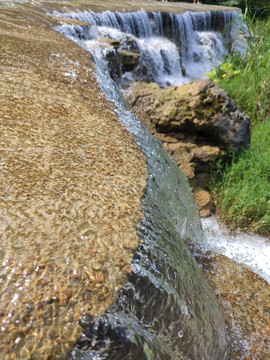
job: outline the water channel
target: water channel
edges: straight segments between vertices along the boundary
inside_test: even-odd
[[[62,294],[60,301],[54,296],[41,298],[40,293],[59,259],[53,256],[53,247],[45,257],[53,260],[55,264],[49,261],[40,268],[37,262],[31,272],[36,276],[37,309],[44,311],[47,317],[43,319],[36,314],[27,294],[27,288],[30,278],[27,264],[23,264],[13,255],[27,252],[22,245],[10,241],[10,228],[6,234],[6,245],[2,251],[3,259],[1,281],[6,296],[16,291],[7,309],[1,314],[4,319],[2,334],[9,336],[15,331],[16,337],[7,344],[7,359],[26,358],[39,359],[40,351],[51,345],[55,346],[54,358],[97,360],[102,359],[219,360],[228,358],[228,337],[223,315],[218,304],[215,293],[206,282],[199,267],[185,244],[190,242],[202,252],[212,250],[229,256],[240,262],[246,262],[253,270],[269,281],[269,262],[266,257],[262,258],[260,250],[267,254],[269,250],[268,241],[261,238],[249,240],[239,253],[235,243],[243,244],[242,237],[238,239],[223,231],[223,241],[214,231],[217,225],[209,224],[209,220],[203,220],[203,228],[188,182],[173,159],[166,154],[159,140],[155,139],[126,107],[121,95],[122,90],[136,81],[157,81],[161,86],[178,85],[200,78],[219,63],[233,42],[236,29],[232,26],[226,26],[238,13],[225,12],[187,13],[178,15],[141,11],[130,13],[115,13],[108,11],[99,14],[88,11],[73,13],[55,13],[51,15],[84,21],[90,25],[63,25],[54,29],[70,38],[92,54],[95,60],[96,76],[114,111],[123,124],[136,138],[137,143],[143,150],[148,165],[148,181],[143,203],[145,216],[137,228],[141,242],[131,264],[132,270],[127,282],[119,291],[114,304],[102,315],[85,311],[79,322],[82,334],[68,355],[62,349],[70,348],[68,341],[79,334],[75,325],[74,307],[81,307],[77,297],[71,299],[64,282],[58,283],[54,290]],[[90,242],[88,254],[78,251],[83,256],[72,267],[72,289],[75,295],[85,299],[84,285],[89,283],[83,263],[89,264],[97,253]],[[119,61],[117,50],[128,53],[139,54],[137,65],[130,70],[124,68]],[[26,292],[24,314],[16,313],[19,298]],[[84,222],[77,229],[83,244],[86,239]],[[31,234],[40,251],[45,251],[40,237],[39,241]],[[64,277],[68,276],[69,268],[64,266]],[[61,60],[60,55],[53,54],[54,61]],[[66,339],[61,329],[68,329]],[[249,255],[258,252],[257,260]],[[106,126],[107,119],[105,114],[102,125]],[[69,249],[69,240],[63,244]],[[79,190],[77,182],[73,191]],[[20,268],[15,274],[15,265]],[[83,276],[78,282],[78,273]],[[68,77],[77,76],[69,72]],[[57,247],[57,242],[53,240],[53,246]],[[47,271],[41,279],[43,269]],[[39,213],[34,222],[41,218]],[[70,259],[64,259],[68,266]],[[10,279],[15,285],[10,287]],[[110,61],[114,68],[108,67]],[[221,31],[227,29],[226,35]],[[63,218],[59,223],[63,226]]]
[[[136,254],[132,265],[133,273],[128,283],[121,291],[115,306],[109,309],[106,316],[98,318],[84,334],[70,354],[70,360],[85,356],[90,358],[137,359],[211,359],[225,359],[227,354],[221,316],[216,314],[219,325],[213,323],[206,311],[203,316],[208,316],[209,325],[200,342],[198,316],[202,316],[202,311],[196,314],[192,305],[200,292],[195,273],[185,272],[187,257],[182,242],[189,239],[203,251],[214,251],[225,255],[241,263],[245,263],[269,282],[269,243],[267,239],[250,237],[242,234],[232,235],[225,230],[221,231],[213,217],[202,221],[204,233],[202,233],[196,209],[191,204],[190,193],[181,174],[174,175],[175,163],[167,157],[157,140],[152,139],[145,129],[132,114],[126,110],[116,85],[124,87],[129,86],[134,81],[155,81],[162,86],[179,85],[201,78],[220,63],[236,36],[236,26],[229,26],[225,36],[221,31],[238,13],[223,12],[217,15],[209,12],[197,14],[187,12],[182,15],[151,13],[140,11],[133,13],[113,13],[108,11],[98,14],[90,12],[55,14],[61,16],[80,20],[91,23],[90,29],[77,26],[65,25],[57,29],[92,53],[96,62],[100,84],[110,100],[116,105],[118,115],[124,125],[135,135],[147,158],[149,174],[148,189],[145,199],[146,218],[140,226],[138,230],[144,242]],[[135,70],[125,71],[119,66],[116,76],[108,67],[108,54],[115,53],[115,47],[110,43],[104,42],[104,38],[117,40],[119,49],[140,53],[139,64]],[[183,294],[183,275],[187,279],[191,276],[191,283],[196,283],[196,294]],[[212,329],[218,330],[219,334],[210,340]],[[203,298],[195,307],[204,308]],[[189,321],[197,318],[190,328]],[[182,241],[176,240],[179,235]],[[211,305],[212,311],[216,306]],[[172,295],[174,300],[169,300]]]

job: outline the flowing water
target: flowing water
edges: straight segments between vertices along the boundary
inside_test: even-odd
[[[125,107],[106,61],[113,54],[118,62],[116,47],[107,44],[104,38],[118,40],[120,49],[141,54],[139,64],[131,71],[126,71],[120,66],[118,79],[114,76],[119,85],[124,77],[126,85],[136,80],[156,81],[163,86],[170,84],[178,85],[201,76],[220,61],[226,51],[223,45],[229,46],[232,41],[231,29],[227,31],[228,38],[223,37],[220,32],[235,14],[229,12],[194,14],[188,12],[182,15],[176,15],[140,11],[133,13],[125,14],[106,12],[98,15],[91,12],[60,14],[67,17],[81,19],[92,25],[82,27],[66,25],[56,29],[93,53],[95,60],[99,82],[108,99],[114,104],[116,113],[123,124],[136,138],[146,157],[148,168],[148,185],[144,200],[145,219],[138,226],[138,233],[142,241],[132,263],[132,272],[127,282],[119,292],[115,304],[107,310],[105,315],[93,317],[86,313],[79,322],[83,330],[83,334],[67,357],[71,359],[178,359],[215,360],[226,359],[227,351],[225,325],[214,294],[206,283],[198,266],[184,243],[189,240],[201,244],[205,241],[197,208],[187,181],[176,164],[165,152],[161,145]],[[21,336],[30,348],[39,347],[37,340],[42,337],[43,328],[38,326],[33,327],[36,332],[33,337],[27,338]],[[49,322],[52,317],[62,322],[56,306],[52,315],[47,310],[48,320],[48,330],[54,341],[56,325]],[[69,295],[61,282],[58,291],[62,293],[61,306]],[[82,261],[78,260],[74,274],[76,280]],[[73,320],[68,324],[71,334],[76,329]],[[26,318],[35,312],[26,306]],[[28,273],[22,268],[22,275],[28,283]],[[82,278],[79,285],[86,283],[91,286],[86,278]],[[15,296],[11,302],[10,306],[16,305],[18,300]],[[76,77],[76,72],[64,74],[71,77]],[[4,261],[3,266],[8,270],[9,264]],[[73,285],[72,290],[78,294],[77,288]],[[32,358],[38,358],[39,354],[35,353]],[[58,354],[63,359],[66,354]],[[76,307],[81,305],[76,301]],[[40,269],[32,268],[36,272]],[[43,287],[43,280],[39,285]],[[68,339],[61,339],[67,343]]]
[[[143,10],[131,13],[123,13],[107,11],[101,13],[85,12],[57,13],[53,15],[85,21],[92,25],[88,29],[77,26],[65,25],[58,29],[77,42],[92,51],[98,41],[104,38],[117,39],[120,43],[120,48],[141,54],[138,67],[134,71],[122,74],[121,80],[125,79],[137,81],[153,81],[158,83],[162,86],[173,85],[181,85],[195,79],[200,79],[208,72],[221,62],[227,50],[231,45],[235,36],[236,26],[227,24],[239,14],[237,12],[199,13],[186,12],[182,15],[161,13],[150,13]],[[114,47],[107,45],[103,52],[104,57],[110,52],[115,52]],[[227,26],[224,35],[220,32]]]
[[[250,233],[245,233],[241,231],[230,231],[225,227],[218,224],[216,217],[213,214],[211,217],[202,219],[202,224],[206,240],[203,246],[205,251],[210,250],[214,251],[238,262],[246,265],[256,273],[266,280],[270,285],[270,238]]]
[[[114,13],[107,11],[100,14],[89,12],[61,14],[60,15],[89,22],[93,26],[81,28],[78,26],[66,25],[56,29],[61,32],[94,54],[100,84],[109,100],[115,104],[120,120],[136,138],[146,156],[149,174],[147,190],[144,200],[145,218],[137,229],[143,242],[136,253],[132,266],[132,273],[127,283],[120,291],[115,304],[105,314],[94,319],[86,316],[81,322],[84,329],[83,334],[69,355],[68,359],[206,359],[225,359],[227,354],[224,322],[213,294],[204,280],[193,258],[185,246],[185,242],[190,238],[193,242],[204,243],[204,238],[199,217],[188,183],[176,164],[165,152],[158,140],[154,139],[140,122],[126,109],[115,84],[112,80],[106,59],[107,54],[116,50],[101,39],[105,37],[118,40],[122,49],[135,51],[141,54],[140,62],[136,70],[125,76],[131,80],[141,80],[156,81],[164,86],[168,84],[182,84],[194,78],[200,77],[220,60],[224,54],[224,41],[216,24],[222,23],[223,27],[234,15],[230,13],[221,13],[217,22],[217,16],[210,13],[175,15],[140,12],[126,14]]]

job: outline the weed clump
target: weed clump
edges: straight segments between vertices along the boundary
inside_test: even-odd
[[[270,30],[270,19],[254,23],[246,11],[243,17],[243,26],[248,37],[247,42],[247,52],[243,55],[236,53],[226,58],[220,67],[207,75],[228,92],[229,96],[233,98],[243,110],[251,116],[252,134],[251,146],[237,155],[232,153],[230,165],[214,164],[211,186],[211,190],[215,194],[219,213],[225,222],[237,227],[247,227],[257,233],[270,233],[270,104],[270,40],[269,36]]]

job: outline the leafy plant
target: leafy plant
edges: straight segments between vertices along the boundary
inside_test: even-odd
[[[251,115],[253,125],[266,120],[270,114],[269,97],[270,99],[270,40],[269,36],[270,28],[270,18],[268,21],[254,22],[247,9],[240,21],[236,20],[239,30],[242,34],[242,38],[238,41],[245,41],[246,47],[244,54],[240,54],[235,51],[232,55],[225,58],[224,63],[215,70],[206,75],[211,79],[217,83],[228,92],[231,97],[234,98],[243,109]],[[235,43],[233,49],[237,50],[237,43]],[[247,40],[243,40],[243,34],[246,39]]]
[[[231,165],[225,165],[218,161],[213,170],[212,185],[212,192],[217,196],[219,212],[225,222],[229,223],[234,226],[249,227],[254,231],[260,233],[270,233],[270,164],[269,160],[270,156],[270,118],[269,120],[257,126],[254,130],[251,147],[244,151],[238,157],[234,154]]]
[[[246,66],[243,73],[243,77],[250,71],[254,81],[255,107],[255,115],[257,119],[266,119],[268,115],[269,111],[269,105],[266,109],[264,100],[265,98],[265,90],[270,94],[270,78],[264,81],[264,86],[262,86],[261,81],[261,76],[260,72],[261,68],[266,66],[266,70],[270,70],[270,60],[268,56],[268,63],[262,55],[262,53],[264,50],[266,40],[257,35],[254,20],[251,16],[247,7],[239,25],[239,30],[247,35],[247,50],[244,56],[247,58]]]
[[[227,81],[227,82],[232,78],[239,75],[240,74],[240,70],[235,70],[234,71],[233,66],[231,63],[225,62],[218,67],[218,69],[215,69],[205,75],[207,76],[213,81],[218,84],[222,79]]]
[[[253,22],[255,21],[245,12],[241,26],[247,38],[247,45],[245,54],[235,53],[225,59],[223,64],[211,74],[214,80],[219,79],[219,85],[227,91],[230,97],[234,98],[244,111],[250,114],[252,122],[252,138],[251,147],[245,150],[240,154],[233,154],[231,164],[224,165],[220,162],[216,164],[213,172],[211,190],[216,196],[219,212],[224,221],[234,226],[247,227],[258,233],[270,233],[270,114],[270,20]],[[240,71],[238,75],[230,77],[228,82],[222,71],[226,69]],[[231,65],[222,67],[225,63]]]
[[[150,349],[147,343],[144,343],[143,350],[144,348],[144,352],[148,360],[152,360],[154,355],[153,351]]]

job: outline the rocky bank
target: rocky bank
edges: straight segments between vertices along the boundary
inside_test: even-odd
[[[204,80],[183,85],[179,87],[175,86],[170,86],[164,89],[155,83],[137,83],[125,93],[125,97],[131,109],[146,126],[150,132],[161,140],[165,149],[175,160],[188,179],[202,217],[209,216],[215,206],[208,191],[211,166],[217,159],[226,158],[228,150],[239,151],[250,144],[250,119],[228,96],[226,92],[218,87],[212,82]]]
[[[1,299],[0,319],[2,328],[0,350],[2,359],[63,359],[81,332],[78,321],[85,312],[93,315],[103,313],[112,303],[118,288],[122,286],[130,272],[130,264],[139,242],[136,227],[144,215],[141,200],[145,190],[147,173],[145,159],[133,136],[124,129],[115,114],[114,106],[106,100],[96,80],[92,56],[81,48],[50,28],[61,23],[61,19],[55,19],[44,11],[60,10],[63,6],[69,9],[115,10],[136,10],[144,5],[145,10],[177,12],[211,10],[216,11],[222,8],[180,3],[176,4],[151,1],[132,1],[117,3],[113,1],[68,1],[51,2],[5,1],[0,4],[1,84],[0,89],[0,138],[1,146],[0,221],[1,243],[0,259]],[[178,150],[170,147],[179,142],[185,143],[180,136],[174,140],[174,135],[163,133],[165,145],[172,156]],[[190,161],[186,163],[192,179],[197,179]],[[198,134],[193,143],[193,153],[201,151],[197,149],[197,141],[203,141]],[[212,144],[211,151],[223,154],[224,149]]]

